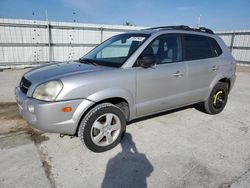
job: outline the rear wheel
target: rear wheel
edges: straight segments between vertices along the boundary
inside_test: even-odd
[[[224,108],[227,102],[228,96],[228,85],[229,84],[220,82],[216,84],[211,93],[208,99],[203,104],[205,112],[209,114],[217,114],[221,112]]]
[[[125,117],[122,111],[116,106],[112,104],[108,103],[104,103],[96,106],[87,113],[81,122],[78,132],[78,135],[83,144],[87,146],[91,150],[95,152],[103,152],[113,148],[119,143],[126,129],[126,122]]]

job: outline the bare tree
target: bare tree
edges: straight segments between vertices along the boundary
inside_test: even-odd
[[[135,25],[128,21],[124,21],[126,22],[122,25],[129,26],[133,26]]]

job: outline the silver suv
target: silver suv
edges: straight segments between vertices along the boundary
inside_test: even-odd
[[[17,103],[21,114],[28,122],[36,128],[44,131],[58,133],[65,135],[78,136],[82,142],[91,150],[95,152],[103,152],[116,146],[120,141],[125,131],[127,122],[137,118],[197,103],[203,104],[203,109],[210,114],[216,114],[221,112],[226,104],[229,92],[233,86],[235,78],[236,63],[225,43],[208,28],[191,28],[187,26],[168,26],[147,29],[120,34],[112,37],[95,48],[77,61],[48,64],[34,69],[23,75],[19,86],[15,89]]]

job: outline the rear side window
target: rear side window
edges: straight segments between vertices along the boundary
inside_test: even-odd
[[[210,43],[214,57],[220,56],[222,54],[222,50],[216,40],[210,37],[208,37],[208,39]]]
[[[184,36],[183,34],[184,44],[184,48],[185,60],[195,60],[209,58],[214,57],[210,44],[207,37],[206,36],[196,35],[185,34]]]

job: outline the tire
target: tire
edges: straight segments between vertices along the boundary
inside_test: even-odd
[[[226,83],[218,82],[214,87],[211,93],[210,94],[209,98],[203,103],[204,111],[209,114],[217,114],[221,112],[224,108],[227,102],[228,96],[228,84]]]
[[[118,145],[124,134],[126,130],[126,121],[125,116],[121,109],[114,105],[109,103],[103,103],[96,106],[89,111],[84,117],[81,122],[79,126],[78,132],[78,136],[83,144],[89,149],[94,152],[103,152],[111,149]]]

